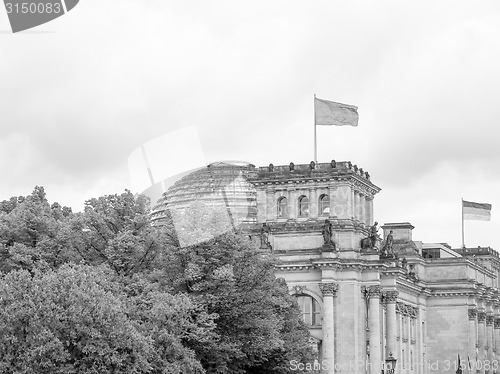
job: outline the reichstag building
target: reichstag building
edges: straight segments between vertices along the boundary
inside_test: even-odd
[[[168,209],[181,209],[194,201],[224,204],[230,212],[232,220],[248,234],[258,249],[269,252],[279,260],[275,276],[285,278],[291,294],[295,295],[318,352],[319,362],[328,363],[322,368],[324,373],[351,374],[380,374],[382,370],[396,369],[397,374],[450,373],[493,373],[498,371],[496,363],[500,358],[500,304],[499,279],[500,261],[497,252],[485,247],[455,249],[445,244],[420,242],[412,237],[412,224],[407,222],[377,223],[372,201],[380,190],[366,171],[350,162],[328,162],[258,167],[244,162],[224,162],[214,163],[185,176],[168,189],[153,210],[152,220],[159,221]]]

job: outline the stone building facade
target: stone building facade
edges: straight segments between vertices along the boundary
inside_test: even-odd
[[[275,276],[285,278],[291,293],[296,296],[304,318],[310,329],[312,342],[318,349],[318,359],[323,373],[354,374],[361,373],[378,374],[387,369],[384,365],[389,356],[397,360],[396,370],[397,374],[456,373],[459,365],[464,373],[484,374],[496,372],[500,355],[500,297],[499,282],[500,260],[497,252],[489,248],[469,248],[453,249],[443,243],[424,243],[413,240],[411,223],[386,223],[381,226],[381,241],[368,239],[376,231],[373,201],[380,188],[373,184],[368,173],[350,162],[333,162],[327,163],[257,167],[246,163],[217,163],[182,179],[167,192],[154,209],[153,220],[159,220],[167,209],[176,209],[196,199],[225,203],[233,218],[250,236],[258,248],[270,251],[279,261]]]

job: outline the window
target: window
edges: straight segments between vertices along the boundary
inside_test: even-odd
[[[329,216],[330,214],[330,199],[328,195],[321,195],[319,201],[319,214],[325,216]]]
[[[321,326],[321,312],[319,303],[312,297],[307,295],[298,295],[297,300],[299,307],[302,313],[303,319],[306,324],[310,326]]]
[[[440,249],[438,248],[431,248],[429,249],[422,249],[422,254],[423,258],[440,258]]]
[[[309,210],[308,198],[306,196],[303,196],[299,197],[299,217],[304,217],[308,216]]]
[[[287,201],[286,197],[281,197],[278,199],[277,212],[277,217],[280,218],[285,218],[287,215]]]

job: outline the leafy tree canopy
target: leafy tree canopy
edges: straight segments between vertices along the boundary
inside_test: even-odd
[[[0,269],[4,274],[0,279],[0,373],[217,373],[290,373],[290,360],[309,362],[313,360],[308,331],[284,281],[275,278],[273,261],[269,254],[260,252],[243,233],[238,232],[230,213],[225,207],[207,206],[198,202],[182,210],[169,212],[162,223],[154,226],[149,218],[149,199],[129,191],[87,200],[83,213],[74,213],[56,203],[49,205],[42,187],[36,187],[31,195],[0,202]]]

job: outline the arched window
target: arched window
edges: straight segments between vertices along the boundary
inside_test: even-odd
[[[330,199],[328,195],[324,195],[324,194],[320,196],[319,203],[319,211],[320,215],[325,216],[329,216],[330,214]]]
[[[309,210],[308,198],[305,196],[300,196],[299,199],[299,217],[304,217],[308,216]]]
[[[277,210],[277,217],[280,218],[285,218],[287,215],[287,201],[286,197],[281,197],[278,199]]]
[[[321,326],[322,322],[321,310],[319,304],[313,297],[306,295],[298,295],[296,296],[300,311],[302,312],[303,319],[306,324],[310,326]]]

